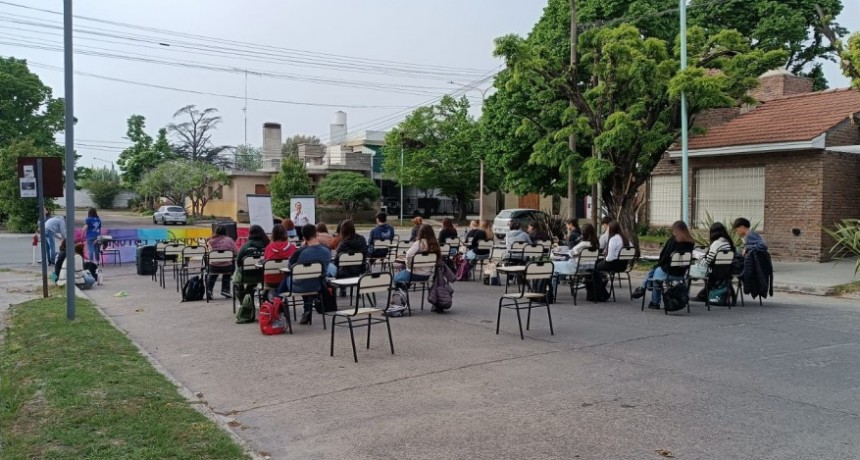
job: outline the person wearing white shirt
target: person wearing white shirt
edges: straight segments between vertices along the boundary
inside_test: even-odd
[[[582,227],[581,241],[568,251],[569,259],[564,261],[554,261],[554,273],[559,276],[554,276],[552,280],[553,289],[553,293],[557,293],[557,287],[561,276],[568,276],[576,273],[578,268],[585,269],[594,268],[585,264],[581,267],[578,267],[579,256],[585,249],[598,250],[599,241],[594,226],[590,224],[584,224]]]
[[[295,205],[294,210],[291,216],[291,219],[297,228],[301,228],[305,225],[312,224],[306,214],[302,210],[302,202],[296,202]]]
[[[590,300],[603,301],[608,300],[606,286],[606,281],[603,276],[603,273],[616,272],[620,272],[626,269],[628,261],[620,259],[620,254],[623,248],[628,245],[628,241],[622,231],[619,223],[613,220],[608,226],[607,232],[608,240],[607,247],[604,254],[604,260],[600,261],[595,267],[593,273],[593,283],[587,286],[591,287],[589,294]]]

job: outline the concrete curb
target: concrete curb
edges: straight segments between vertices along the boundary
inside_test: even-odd
[[[802,294],[820,296],[833,296],[836,290],[836,286],[821,286],[796,283],[782,283],[774,282],[774,287],[773,285],[774,292],[781,292]]]
[[[192,407],[214,423],[231,437],[231,439],[242,447],[246,454],[255,460],[267,460],[268,458],[261,455],[249,445],[248,441],[237,434],[228,424],[231,420],[214,412],[205,401],[198,398],[181,382],[169,373],[165,367],[159,362],[135,340],[122,329],[118,325],[100,306],[76,286],[76,295],[86,299],[92,303],[103,318],[113,327],[124,335],[137,348],[138,352],[149,362],[152,367],[174,385],[181,396],[187,400]]]

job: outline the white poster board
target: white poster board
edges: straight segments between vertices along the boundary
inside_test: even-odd
[[[293,221],[294,225],[298,228],[305,223],[303,221],[306,217],[308,224],[316,224],[315,208],[316,208],[316,196],[292,196],[290,202],[290,214],[288,218]],[[301,214],[297,217],[297,204],[300,205],[300,210]]]
[[[273,226],[274,219],[272,209],[271,196],[267,195],[253,195],[249,194],[247,197],[249,211],[250,225],[259,225],[268,233],[270,232]]]

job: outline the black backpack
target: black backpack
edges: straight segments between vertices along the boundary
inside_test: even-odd
[[[665,311],[670,312],[674,312],[682,310],[687,307],[689,301],[689,297],[686,284],[682,282],[671,283],[671,284],[664,288],[663,297]]]
[[[182,302],[199,301],[205,299],[206,289],[203,280],[200,276],[194,276],[189,278],[184,285],[182,291]]]

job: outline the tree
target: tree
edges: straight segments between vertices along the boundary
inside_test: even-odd
[[[310,194],[312,190],[311,186],[311,182],[304,163],[296,156],[286,156],[282,159],[281,170],[273,176],[270,182],[269,188],[272,199],[273,212],[279,216],[287,216],[290,212],[290,196]]]
[[[497,40],[496,54],[504,58],[514,80],[533,93],[555,93],[571,106],[561,114],[563,128],[555,131],[547,130],[546,143],[559,143],[571,133],[586,140],[586,145],[593,145],[596,156],[583,157],[580,180],[603,187],[605,208],[631,235],[635,244],[636,210],[641,201],[640,189],[663,154],[680,136],[679,100],[682,91],[687,95],[691,115],[713,108],[735,106],[750,101],[746,93],[758,84],[757,76],[781,64],[789,56],[785,51],[752,49],[747,38],[735,31],[725,30],[708,36],[702,28],[694,27],[688,30],[690,67],[681,72],[674,44],[660,38],[649,37],[629,23],[614,27],[586,30],[578,39],[578,61],[571,65],[556,57],[559,53],[546,44],[534,43],[512,34]],[[548,163],[562,164],[573,156],[569,150],[545,148],[540,153]],[[542,108],[535,108],[544,116],[554,116],[558,104],[547,104]],[[563,25],[563,17],[551,22]],[[550,0],[558,4],[567,3],[560,0]]]
[[[186,199],[191,203],[191,214],[195,217],[202,216],[206,205],[211,199],[221,197],[223,186],[229,183],[229,178],[227,174],[214,165],[201,162],[195,162],[183,159],[179,159],[162,163],[153,170],[144,175],[138,186],[138,192],[142,195],[166,198],[176,205],[185,207]]]
[[[380,190],[372,180],[360,174],[352,172],[336,172],[324,177],[317,190],[317,196],[323,203],[333,203],[338,205],[345,211],[348,220],[353,218],[353,213],[368,205],[370,201],[377,200],[380,196]]]
[[[113,204],[116,198],[123,190],[119,174],[112,170],[105,168],[90,168],[90,172],[82,182],[83,189],[86,189],[91,199],[98,208],[107,209],[113,208]]]
[[[235,150],[234,154],[235,158],[234,165],[234,169],[238,171],[256,171],[262,168],[262,151],[260,148],[249,145],[240,145]]]
[[[299,144],[319,144],[320,140],[317,136],[297,134],[296,135],[286,138],[282,146],[282,155],[287,156],[289,155],[298,156],[298,148]]]
[[[788,52],[788,58],[782,64],[794,74],[808,76],[814,79],[815,89],[822,90],[828,88],[821,69],[821,59],[835,60],[837,49],[826,42],[824,31],[820,25],[820,13],[834,18],[839,15],[843,8],[841,0],[727,0],[716,2],[709,0],[693,0],[690,5],[690,23],[705,28],[708,33],[715,34],[722,30],[731,29],[737,30],[746,40],[752,49],[768,51],[783,50]],[[833,22],[830,26],[837,36],[844,36],[848,31]]]
[[[152,137],[145,132],[145,117],[141,115],[131,115],[127,121],[127,129],[126,138],[134,144],[120,152],[117,164],[122,172],[122,179],[129,185],[133,187],[139,182],[144,173],[151,170],[166,160],[170,159],[172,155],[168,141],[166,128],[161,128],[158,132],[158,138],[154,142]]]
[[[469,103],[467,98],[455,99],[446,95],[436,105],[420,107],[386,135],[386,146],[384,150],[383,169],[400,183],[422,189],[439,189],[443,195],[451,197],[458,206],[458,219],[464,221],[468,203],[480,188],[479,175],[481,136],[478,125],[468,113]],[[401,148],[403,153],[404,165],[401,169]]]
[[[207,108],[202,111],[198,110],[195,105],[188,105],[181,108],[174,113],[173,118],[187,116],[190,120],[179,123],[170,123],[167,128],[169,132],[178,138],[179,143],[172,146],[173,153],[180,158],[223,166],[229,166],[229,160],[222,155],[231,148],[227,146],[214,146],[211,140],[214,131],[222,121],[221,117],[216,115],[218,111],[214,108]]]
[[[8,230],[19,232],[34,231],[38,218],[38,207],[37,200],[30,198],[20,198],[17,168],[17,159],[22,156],[63,157],[63,150],[54,140],[55,134],[63,129],[64,121],[64,100],[53,98],[51,88],[43,84],[37,75],[29,71],[26,61],[13,58],[0,58],[0,220],[6,220]],[[48,200],[47,208],[54,208],[52,201]]]

